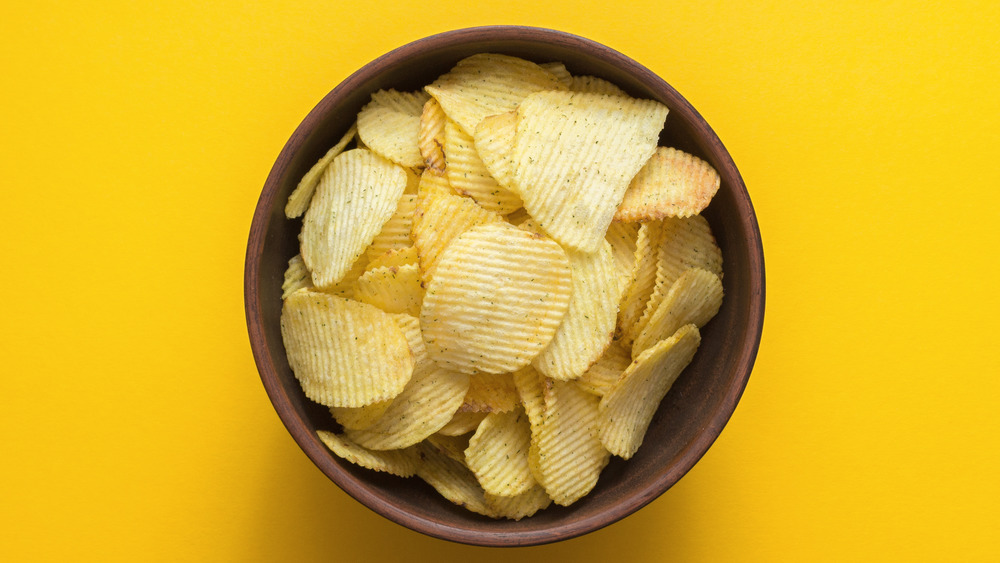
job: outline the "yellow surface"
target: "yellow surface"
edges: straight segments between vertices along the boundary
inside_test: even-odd
[[[714,561],[997,560],[1000,492],[998,270],[1000,183],[1000,9],[996,2],[587,2],[518,0],[411,5],[379,2],[8,2],[0,11],[0,213],[0,288],[6,300],[0,320],[0,445],[0,561],[383,561],[510,560]],[[244,322],[242,290],[243,255],[255,200],[274,159],[300,120],[338,82],[380,53],[434,32],[494,22],[555,27],[603,42],[659,72],[699,109],[727,145],[747,182],[763,231],[768,283],[765,333],[757,364],[742,402],[716,445],[678,485],[634,516],[586,537],[550,546],[513,551],[466,547],[425,537],[391,523],[353,501],[316,470],[287,435],[266,398],[251,357]]]

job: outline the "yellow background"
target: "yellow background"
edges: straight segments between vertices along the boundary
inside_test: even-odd
[[[589,560],[644,561],[997,560],[1000,498],[998,244],[1000,240],[1000,9],[996,2],[595,2],[518,0],[413,4],[372,0],[364,2],[7,2],[0,10],[0,250],[3,305],[0,315],[0,560],[191,561],[496,561]],[[431,33],[498,22],[552,27],[592,38],[625,53],[664,77],[707,118],[727,146],[746,180],[762,228],[767,272],[767,311],[762,345],[746,394],[717,443],[681,482],[642,511],[597,533],[559,544],[511,551],[462,546],[412,533],[364,508],[330,483],[295,446],[270,406],[253,364],[244,322],[242,283],[244,253],[252,211],[271,164],[300,120],[337,83],[379,54]]]

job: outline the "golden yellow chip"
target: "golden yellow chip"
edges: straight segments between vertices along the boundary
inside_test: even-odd
[[[624,347],[617,341],[613,341],[608,347],[600,359],[575,381],[583,390],[602,397],[618,380],[622,374],[632,361],[631,350]]]
[[[562,84],[568,88],[572,82],[572,77],[564,63],[555,61],[538,65],[544,69],[552,73]]]
[[[695,325],[685,325],[670,337],[662,340],[638,356],[622,375],[620,379],[602,398],[599,405],[599,439],[612,454],[629,459],[638,449],[658,406],[678,376],[691,361],[700,343],[700,333]]]
[[[475,513],[493,517],[493,512],[487,505],[484,492],[474,474],[461,462],[454,459],[431,442],[423,441],[416,447],[420,462],[417,467],[417,475],[431,486],[446,499]]]
[[[533,487],[536,483],[528,464],[528,451],[531,441],[531,431],[528,419],[523,410],[519,408],[509,412],[488,414],[469,441],[465,454],[466,463],[475,475],[486,493],[496,495],[509,497],[521,494]]]
[[[528,95],[517,108],[517,130],[512,155],[515,165],[510,188],[523,199],[525,208],[551,236],[565,246],[593,253],[603,240],[614,215],[631,180],[654,152],[667,112],[667,107],[656,101],[588,93],[549,91]]]
[[[316,432],[321,441],[337,456],[357,465],[376,471],[383,472],[402,477],[409,477],[415,475],[418,463],[417,451],[412,448],[387,451],[375,451],[369,450],[353,442],[344,436],[327,431],[321,430]]]
[[[517,117],[516,112],[508,112],[484,118],[477,127],[473,136],[475,148],[484,166],[493,179],[514,197],[518,197],[509,190],[513,180],[514,163],[512,159],[512,150],[516,133]]]
[[[357,119],[358,135],[368,148],[383,157],[404,167],[421,167],[424,163],[418,144],[420,129],[420,122],[423,106],[429,96],[424,92],[399,92],[395,90],[381,90],[372,95],[372,99],[360,112]]]
[[[387,399],[359,407],[330,407],[330,412],[333,417],[343,428],[358,429],[364,429],[370,426],[382,416],[392,403],[392,399]]]
[[[369,261],[373,260],[391,250],[404,248],[412,246],[411,234],[412,222],[417,200],[417,194],[403,194],[398,202],[396,210],[366,250],[366,255]]]
[[[639,223],[627,223],[613,222],[609,227],[605,238],[611,245],[623,293],[629,283],[636,263],[636,250],[639,227]]]
[[[466,411],[459,411],[454,414],[450,421],[436,433],[440,435],[453,437],[465,435],[475,430],[488,413],[484,412]]]
[[[714,273],[698,268],[693,268],[686,271],[676,280],[633,343],[632,354],[633,358],[637,357],[645,350],[686,324],[693,324],[700,328],[718,313],[723,299],[723,288],[720,280]]]
[[[445,125],[447,117],[436,99],[429,98],[422,109],[419,127],[418,146],[426,167],[438,173],[444,173],[446,166],[444,150],[445,138]]]
[[[415,264],[410,265],[381,267],[367,270],[356,282],[355,297],[359,301],[373,305],[389,313],[406,313],[414,316],[419,315],[424,292],[421,282],[419,266]]]
[[[441,255],[454,239],[474,226],[491,223],[503,223],[503,217],[481,207],[469,198],[447,193],[442,185],[428,182],[427,188],[420,194],[413,222],[412,230],[413,244],[417,248],[422,277],[426,287],[433,278]],[[424,177],[433,175],[425,171]]]
[[[581,390],[574,382],[563,382],[546,379],[543,384],[544,408],[541,423],[531,432],[534,450],[532,471],[536,479],[557,505],[568,506],[591,491],[609,460],[610,454],[597,437],[598,423],[598,397]]]
[[[544,413],[544,387],[546,378],[530,365],[513,373],[514,383],[522,405],[533,429],[537,428],[541,423]]]
[[[505,215],[522,207],[522,202],[515,194],[499,184],[490,173],[477,151],[473,136],[465,132],[453,120],[448,120],[445,129],[445,147],[446,171],[451,187],[461,194],[469,197],[486,209]]]
[[[282,310],[280,325],[289,364],[308,398],[323,405],[356,407],[395,397],[406,385],[414,371],[414,358],[403,331],[390,315],[372,306],[331,295],[309,291],[297,291],[285,300]]]
[[[446,435],[439,432],[427,437],[425,440],[453,459],[464,464],[466,459],[465,452],[467,448],[472,434],[466,433],[459,435]]]
[[[502,496],[485,493],[486,507],[494,518],[504,518],[518,521],[523,518],[531,516],[551,505],[552,500],[541,486],[536,484],[525,492],[515,496]]]
[[[662,222],[650,222],[640,225],[638,232],[633,269],[625,288],[619,308],[618,326],[620,337],[624,343],[630,345],[636,335],[634,331],[635,325],[642,315],[655,284],[657,268],[657,260],[662,233]]]
[[[282,287],[283,292],[282,299],[287,298],[290,294],[303,289],[312,289],[313,287],[311,276],[302,259],[300,253],[289,260],[289,265],[285,272]]]
[[[632,180],[615,215],[614,220],[630,222],[654,220],[669,217],[687,217],[701,213],[708,205],[720,187],[720,177],[711,165],[697,157],[670,147],[658,147],[655,153]]]
[[[290,196],[286,204],[285,211],[286,217],[290,219],[300,217],[308,208],[321,177],[331,162],[340,154],[354,138],[357,133],[357,124],[351,126],[347,133],[306,173]]]
[[[461,126],[467,133],[472,134],[483,117],[514,110],[524,97],[533,92],[565,88],[556,76],[532,62],[515,57],[498,54],[486,53],[473,55],[462,60],[454,67],[425,88],[430,95],[437,99],[447,115]]]
[[[572,287],[569,260],[561,247],[552,240],[519,229],[503,222],[476,226],[454,239],[443,252],[426,292],[420,316],[428,351],[439,364],[464,373],[504,373],[523,368],[548,345],[567,311]]]
[[[404,248],[392,249],[373,259],[365,266],[365,271],[373,270],[377,268],[386,267],[399,267],[412,264],[418,265],[418,257],[416,248],[411,245]]]
[[[493,412],[510,412],[519,404],[519,399],[512,375],[508,373],[500,374],[479,373],[471,375],[470,386],[460,411]]]
[[[300,236],[302,256],[312,275],[314,285],[319,288],[328,288],[341,281],[395,212],[406,184],[406,174],[402,168],[364,149],[357,149],[341,153],[331,164],[324,174],[312,204],[305,215],[302,232]]]
[[[586,75],[572,76],[569,86],[570,91],[621,96],[628,96],[623,90],[609,81],[593,76]]]
[[[568,252],[572,277],[572,291],[569,307],[551,342],[531,363],[544,376],[559,380],[570,380],[579,377],[602,355],[614,336],[621,290],[620,281],[611,246],[605,241],[595,253],[585,253],[572,250]]]

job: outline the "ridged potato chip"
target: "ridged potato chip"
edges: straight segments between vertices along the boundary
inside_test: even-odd
[[[629,283],[637,260],[636,252],[639,224],[635,223],[626,223],[614,222],[610,225],[605,239],[611,244],[615,262],[623,292]]]
[[[328,288],[341,281],[395,212],[406,184],[406,174],[402,168],[364,149],[355,149],[343,153],[334,159],[322,177],[313,201],[305,215],[300,239],[303,259],[312,274],[313,284],[318,288]]]
[[[474,431],[485,417],[489,413],[477,411],[459,411],[452,416],[451,420],[436,433],[438,434],[451,437],[464,435]]]
[[[344,436],[328,431],[321,430],[316,432],[321,441],[335,454],[339,457],[357,465],[376,471],[383,472],[402,477],[409,477],[415,475],[418,463],[418,454],[414,448],[385,451],[375,451],[369,450],[353,442]]]
[[[369,245],[365,254],[368,260],[372,261],[391,250],[400,249],[412,246],[411,231],[413,218],[416,207],[417,199],[417,194],[403,194],[397,204],[396,210]]]
[[[487,494],[509,497],[524,493],[537,484],[528,465],[528,451],[531,441],[531,431],[528,419],[523,410],[519,408],[508,412],[488,414],[470,439],[465,454],[466,462]]]
[[[468,447],[469,441],[471,437],[471,433],[463,433],[460,435],[446,435],[439,432],[427,437],[426,441],[438,448],[441,451],[453,459],[463,464],[466,463],[465,451]]]
[[[632,363],[631,349],[623,347],[618,341],[613,341],[608,347],[600,359],[575,381],[583,390],[602,397],[618,380],[624,371]]]
[[[700,328],[718,313],[723,299],[723,288],[718,276],[711,272],[700,268],[693,268],[686,271],[676,280],[633,343],[632,354],[634,359],[665,336],[671,334],[683,325],[692,324]]]
[[[508,373],[498,374],[479,373],[471,375],[470,386],[460,411],[495,412],[510,412],[519,404],[519,399],[512,374]]]
[[[390,315],[372,306],[331,295],[310,291],[297,291],[284,301],[281,317],[281,330],[289,364],[308,398],[326,406],[356,407],[394,397],[403,390],[414,371],[414,358],[402,329]]]
[[[392,89],[376,91],[370,101],[357,116],[358,136],[370,150],[391,161],[402,166],[411,168],[424,166],[424,161],[418,145],[420,130],[420,120],[424,104],[429,98],[426,92],[401,92]]]
[[[572,284],[569,260],[561,247],[553,241],[501,222],[476,226],[457,237],[445,249],[427,287],[420,318],[428,351],[439,364],[464,373],[503,373],[517,370],[531,362],[550,342],[568,309]]]
[[[368,428],[383,416],[386,411],[392,403],[392,399],[387,399],[359,407],[330,407],[330,412],[333,417],[343,428],[359,430]]]
[[[366,266],[364,271],[368,271],[384,267],[399,267],[409,265],[418,265],[418,257],[416,249],[412,245],[404,248],[392,249],[371,260]]]
[[[528,94],[539,91],[565,88],[555,75],[532,62],[512,56],[492,53],[483,53],[470,56],[460,61],[447,73],[441,76],[424,89],[437,100],[447,115],[461,126],[467,133],[472,134],[481,120],[488,116],[513,110]]]
[[[621,96],[628,96],[621,88],[606,80],[593,76],[581,75],[572,77],[568,86],[570,91]]]
[[[458,193],[469,197],[484,208],[503,215],[508,214],[522,207],[522,202],[514,193],[499,184],[490,173],[477,151],[473,136],[463,130],[453,120],[448,120],[445,127],[445,147],[446,171],[450,184]]]
[[[638,450],[658,406],[683,369],[690,363],[700,343],[700,333],[695,325],[685,325],[668,338],[661,340],[638,356],[625,371],[619,380],[602,398],[598,407],[600,442],[613,454],[628,460]]]
[[[284,274],[284,280],[282,286],[282,299],[287,298],[290,294],[303,289],[313,289],[311,275],[304,263],[300,253],[295,256],[289,260],[288,267]]]
[[[308,209],[315,191],[323,174],[329,165],[354,139],[357,133],[357,127],[356,122],[339,141],[305,174],[291,194],[286,204],[285,211],[286,217],[290,219],[300,217]]]
[[[640,319],[644,311],[655,284],[657,268],[657,260],[662,234],[662,224],[658,222],[651,222],[640,225],[638,232],[633,269],[625,288],[619,308],[618,324],[619,336],[625,344],[630,344],[636,335],[634,331],[636,322]]]
[[[528,95],[517,108],[517,128],[512,157],[515,163],[511,188],[524,202],[524,207],[554,239],[566,246],[587,252],[595,252],[603,239],[631,180],[654,152],[668,109],[659,102],[628,97],[576,92],[547,91]]]
[[[464,463],[456,460],[430,442],[423,441],[416,448],[420,461],[417,467],[417,475],[431,486],[448,501],[481,515],[495,517],[493,512],[487,504],[484,492],[475,476]]]
[[[544,69],[552,73],[562,84],[568,88],[572,82],[572,76],[569,72],[564,63],[556,61],[544,63],[539,65]]]
[[[572,275],[572,292],[568,309],[551,342],[531,363],[544,376],[559,380],[570,380],[579,377],[602,355],[614,336],[621,292],[620,281],[611,245],[605,241],[595,253],[572,251],[567,252]]]
[[[373,305],[389,313],[406,313],[415,316],[419,314],[424,293],[422,285],[419,267],[415,263],[410,265],[381,267],[367,270],[356,282],[355,297],[359,301]]]
[[[525,492],[515,496],[507,496],[493,495],[488,493],[484,495],[488,511],[496,518],[504,518],[517,521],[535,514],[551,505],[552,501],[544,489],[536,484]]]
[[[512,159],[512,150],[517,128],[517,116],[515,112],[507,112],[484,118],[477,127],[473,135],[474,145],[481,160],[487,171],[496,182],[515,197],[518,196],[509,190],[513,182],[514,161]]]
[[[697,157],[670,147],[658,147],[654,154],[632,180],[615,215],[613,220],[630,222],[655,220],[667,217],[687,217],[701,213],[708,205],[720,187],[720,176],[710,164]]]
[[[426,168],[438,173],[445,173],[446,163],[444,151],[446,114],[435,98],[429,98],[423,107],[420,119],[418,139],[418,147]]]

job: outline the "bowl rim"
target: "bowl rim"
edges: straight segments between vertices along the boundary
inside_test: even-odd
[[[465,544],[502,547],[538,545],[577,537],[612,524],[644,507],[671,487],[697,463],[715,441],[731,417],[747,385],[761,343],[765,300],[763,248],[758,222],[744,182],[729,153],[705,119],[665,80],[629,57],[601,43],[573,34],[548,28],[512,25],[489,25],[446,31],[409,42],[374,59],[354,72],[327,93],[296,128],[282,149],[266,179],[253,215],[245,257],[244,284],[245,313],[252,353],[264,388],[281,421],[298,445],[320,470],[348,495],[387,519],[429,536]],[[748,312],[748,339],[744,341],[734,369],[737,378],[727,389],[702,431],[677,456],[678,461],[657,479],[606,511],[539,530],[495,533],[460,527],[415,515],[381,499],[330,459],[330,452],[304,424],[279,381],[263,328],[261,296],[259,283],[261,259],[267,227],[283,175],[293,154],[301,148],[316,125],[349,92],[381,72],[392,61],[403,60],[427,51],[460,46],[471,41],[513,41],[557,44],[587,50],[593,57],[609,64],[625,68],[643,84],[652,85],[670,99],[671,112],[680,111],[688,115],[721,163],[720,175],[731,180],[735,201],[745,225],[741,230],[747,240],[752,301]]]

